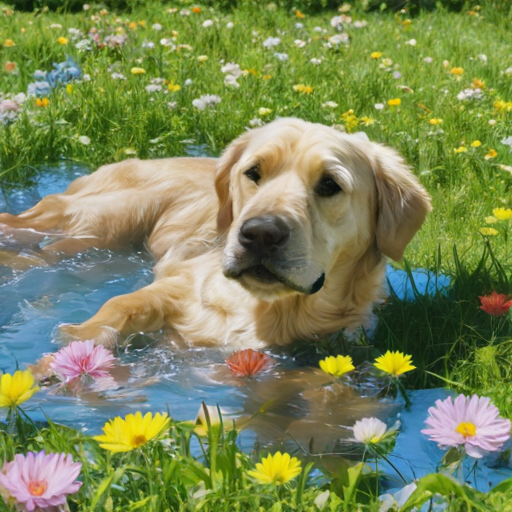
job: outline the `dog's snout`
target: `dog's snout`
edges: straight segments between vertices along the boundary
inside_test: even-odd
[[[284,246],[289,238],[291,230],[289,226],[283,218],[275,215],[264,215],[246,220],[241,227],[239,233],[238,238],[241,245],[252,252],[264,255],[269,255],[274,254],[283,246]]]

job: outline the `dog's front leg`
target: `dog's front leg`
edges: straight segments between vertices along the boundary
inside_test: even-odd
[[[125,339],[132,334],[140,332],[152,332],[161,329],[166,323],[166,319],[172,314],[174,301],[172,294],[173,286],[172,279],[161,279],[144,288],[132,293],[115,297],[106,302],[95,316],[81,324],[64,324],[59,327],[65,337],[81,340],[95,340],[96,343],[112,348],[121,340]]]

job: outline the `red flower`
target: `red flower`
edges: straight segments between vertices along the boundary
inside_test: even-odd
[[[499,316],[507,313],[512,306],[512,301],[507,295],[503,294],[499,294],[494,291],[490,295],[484,296],[479,296],[481,303],[480,309],[491,315],[495,316]]]
[[[268,356],[258,351],[251,349],[245,349],[233,353],[226,361],[228,366],[235,376],[240,377],[250,377],[260,372],[267,365],[271,358]]]

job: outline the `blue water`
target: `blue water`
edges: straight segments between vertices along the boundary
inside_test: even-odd
[[[378,384],[364,388],[364,397],[353,389],[326,385],[325,375],[317,369],[296,367],[291,359],[279,354],[272,354],[277,364],[267,374],[245,383],[231,376],[224,363],[228,353],[220,349],[180,349],[162,334],[146,335],[140,348],[131,347],[119,354],[119,364],[115,371],[117,388],[101,391],[91,388],[75,395],[54,386],[37,392],[24,407],[33,419],[44,421],[46,413],[53,421],[67,424],[95,435],[109,418],[137,411],[168,411],[174,419],[194,420],[203,400],[208,405],[219,405],[229,418],[240,417],[249,423],[249,428],[241,437],[242,446],[251,449],[256,436],[263,442],[281,446],[298,454],[302,447],[312,446],[315,453],[331,452],[354,457],[348,427],[363,417],[376,416],[392,424],[401,416],[402,428],[391,460],[408,480],[434,471],[443,453],[419,432],[427,415],[427,408],[446,395],[443,389],[411,392],[413,409],[399,413],[401,406],[390,401],[371,399],[379,390]],[[0,265],[0,372],[10,372],[34,363],[46,353],[56,352],[60,346],[54,339],[60,322],[81,322],[92,316],[109,298],[141,288],[151,282],[153,261],[148,253],[132,249],[124,251],[90,250],[52,266],[16,270]],[[64,190],[73,179],[87,172],[83,167],[68,165],[44,170],[32,187],[0,192],[0,212],[18,213],[30,207],[46,195]],[[409,300],[415,299],[406,272],[388,269],[389,283],[398,295]],[[421,275],[416,288],[421,293],[433,293],[432,283],[440,289],[447,289],[448,279],[438,279],[426,271],[420,271]],[[28,232],[23,243],[0,232],[0,251],[21,251],[23,244],[35,247]],[[512,474],[507,470],[487,470],[482,481],[495,483]],[[393,480],[394,470],[388,467],[386,471]]]

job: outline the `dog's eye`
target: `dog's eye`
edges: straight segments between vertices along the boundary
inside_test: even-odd
[[[260,169],[259,165],[255,165],[250,168],[243,173],[249,178],[249,179],[257,184],[258,184],[259,180],[260,180],[261,176],[259,171]]]
[[[341,187],[330,177],[324,176],[317,184],[315,188],[315,193],[322,197],[329,197],[337,194],[342,191]]]

